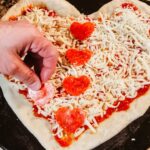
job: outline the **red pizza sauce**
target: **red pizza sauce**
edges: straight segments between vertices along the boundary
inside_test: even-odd
[[[9,21],[17,21],[19,19],[15,16],[10,16],[9,19]]]
[[[54,10],[50,10],[45,6],[35,6],[37,7],[42,10],[43,10],[44,13],[45,11],[48,12],[48,16],[52,17],[56,17],[57,15],[55,11]],[[34,7],[31,5],[30,5],[27,7],[22,9],[21,15],[26,15],[28,11],[29,12],[32,12]]]
[[[31,5],[28,6],[22,9],[21,14],[22,15],[26,15],[28,11],[29,12],[32,12],[33,6]]]
[[[133,9],[134,11],[138,10],[138,7],[136,6],[132,3],[124,3],[120,6],[122,6],[122,8],[127,9],[125,8],[129,9]]]
[[[72,135],[68,133],[67,133],[62,137],[64,138],[60,138],[57,136],[55,136],[55,140],[63,147],[67,147],[72,144],[72,143],[74,140],[74,139],[73,135]]]
[[[146,93],[149,89],[150,85],[145,85],[145,86],[137,91],[137,96],[134,98],[126,98],[126,99],[122,101],[118,101],[116,104],[117,106],[119,102],[119,106],[116,108],[108,108],[107,112],[106,113],[103,117],[97,116],[99,117],[95,117],[95,118],[97,121],[99,123],[110,117],[114,112],[125,111],[129,109],[131,103],[135,100],[141,96],[143,96],[145,93],[146,95]]]
[[[27,89],[21,90],[20,88],[18,92],[20,92],[18,93],[24,95],[26,98],[28,93]]]
[[[37,117],[43,118],[47,120],[50,119],[50,116],[48,116],[46,117],[41,114],[38,113],[38,109],[36,105],[33,105],[33,108],[34,116]],[[42,108],[41,107],[41,109],[42,109]]]
[[[52,17],[56,17],[57,15],[55,11],[54,10],[50,10],[45,6],[35,6],[44,11],[47,11],[48,12],[48,16]],[[24,7],[21,11],[21,16],[25,16],[28,12],[32,12],[34,7],[32,5],[28,5],[30,6]],[[17,21],[18,19],[18,17],[16,16],[10,16],[9,19],[9,21]]]

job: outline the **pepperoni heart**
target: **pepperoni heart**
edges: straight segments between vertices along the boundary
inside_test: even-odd
[[[71,94],[69,95],[77,96],[85,92],[89,86],[90,84],[90,79],[86,76],[81,76],[77,78],[73,76],[68,76],[70,77],[65,78],[63,82],[63,86],[67,93]]]
[[[75,38],[82,41],[83,40],[88,39],[86,38],[90,37],[94,30],[95,25],[93,23],[89,22],[83,23],[83,24],[76,22],[72,23],[72,24],[70,28],[70,31]]]
[[[69,49],[66,53],[66,57],[70,63],[70,64],[77,65],[77,66],[84,65],[87,61],[88,63],[88,61],[91,57],[92,56],[92,52],[91,51],[86,49],[86,50],[71,49]]]
[[[28,98],[32,99],[32,101],[33,101],[35,105],[42,106],[46,104],[51,100],[49,99],[52,99],[54,95],[54,89],[53,85],[49,82],[46,82],[43,86],[39,91],[34,91],[30,89],[28,89]]]
[[[59,108],[56,112],[55,116],[56,120],[58,123],[64,130],[65,131],[69,133],[74,133],[77,129],[83,125],[85,119],[85,115],[84,111],[78,108],[75,108],[71,110],[70,108],[66,107],[63,107]]]

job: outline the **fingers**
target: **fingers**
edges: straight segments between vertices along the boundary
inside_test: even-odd
[[[14,22],[5,22],[0,24],[0,31],[1,35],[0,42],[0,72],[4,73],[5,74],[14,76],[31,88],[35,90],[39,89],[41,85],[41,84],[40,80],[36,74],[23,63],[18,55],[22,55],[27,53],[30,52],[38,57],[34,58],[38,61],[31,60],[27,57],[25,61],[29,61],[30,62],[26,65],[32,66],[36,66],[36,71],[39,72],[42,81],[46,81],[51,75],[54,71],[56,66],[57,58],[57,51],[50,41],[49,41],[39,32],[37,28],[29,23],[25,21],[18,21]],[[6,57],[6,55],[8,56],[10,57]]]
[[[31,65],[31,63],[34,67],[35,72],[40,76],[42,82],[46,82],[49,78],[50,80],[51,75],[54,73],[57,61],[58,54],[56,49],[48,40],[43,37],[38,37],[32,44],[31,48],[31,52],[26,56],[25,61],[26,63]],[[39,40],[40,38],[40,42]]]
[[[47,57],[49,58],[44,58],[43,63],[43,68],[42,68],[40,76],[42,81],[44,82],[48,80],[49,78],[50,80],[50,78],[55,71],[57,60],[55,57]]]
[[[51,68],[47,68],[45,67],[43,68],[42,68],[40,76],[41,76],[41,79],[43,83],[50,79],[50,78],[54,72]]]
[[[32,43],[30,49],[31,47],[31,51],[32,53],[36,53],[40,56],[44,58],[49,57],[55,57],[57,61],[58,53],[56,47],[49,41],[45,38],[42,36],[41,36],[34,38],[34,39]]]
[[[18,55],[12,54],[8,59],[8,64],[7,62],[5,63],[6,67],[4,68],[10,68],[5,71],[6,73],[4,74],[10,75],[15,77],[21,81],[25,84],[30,88],[33,90],[37,90],[40,89],[41,85],[40,79],[38,77],[32,70],[27,67],[19,57]],[[10,63],[11,62],[13,63]]]
[[[56,47],[52,45],[53,44],[46,39],[47,38],[41,37],[37,37],[39,38],[35,39],[31,46],[31,52],[38,54],[40,59],[42,59],[42,65],[38,66],[41,68],[40,77],[42,81],[43,82],[47,81],[51,76],[54,72],[56,67],[57,62],[58,54]]]

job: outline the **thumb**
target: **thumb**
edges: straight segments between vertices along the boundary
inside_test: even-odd
[[[18,55],[13,55],[12,58],[11,64],[12,65],[8,64],[10,66],[6,67],[9,68],[9,73],[6,73],[15,77],[21,81],[25,84],[30,88],[33,90],[39,90],[41,86],[41,84],[40,80],[33,70],[32,70],[25,65],[23,61],[22,61]]]

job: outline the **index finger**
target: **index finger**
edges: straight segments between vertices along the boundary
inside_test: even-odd
[[[42,61],[40,75],[40,77],[43,82],[47,81],[54,72],[56,67],[57,62],[58,54],[56,47],[49,41],[46,38],[42,37],[39,37],[35,38],[31,46],[31,52],[34,53],[38,54],[41,57]]]

